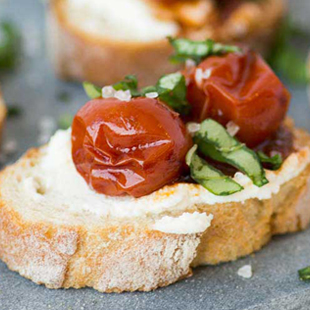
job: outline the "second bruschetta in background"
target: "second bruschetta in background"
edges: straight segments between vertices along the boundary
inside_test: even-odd
[[[265,55],[272,43],[277,27],[286,11],[285,0],[238,1],[212,0],[179,1],[135,0],[120,0],[116,1],[104,0],[51,0],[48,13],[48,24],[50,48],[49,49],[57,75],[64,79],[83,81],[87,80],[101,86],[111,84],[120,80],[128,73],[135,74],[143,85],[152,84],[162,75],[173,71],[178,67],[166,61],[171,52],[171,48],[165,39],[168,36],[182,36],[197,40],[203,40],[207,37],[223,42],[230,42],[248,45]]]

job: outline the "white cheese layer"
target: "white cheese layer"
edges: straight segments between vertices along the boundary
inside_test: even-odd
[[[175,36],[178,32],[178,28],[177,24],[173,22],[160,20],[154,16],[152,9],[144,0],[66,0],[66,13],[69,23],[85,32],[112,40],[129,41],[140,41],[144,42],[160,40],[168,36]]]
[[[138,198],[128,196],[120,197],[112,197],[97,193],[89,188],[87,184],[76,170],[71,155],[71,133],[69,129],[66,131],[58,131],[51,140],[47,147],[43,150],[44,154],[39,165],[35,168],[36,170],[33,177],[28,178],[24,181],[25,193],[36,193],[38,179],[43,184],[44,188],[44,195],[31,195],[32,199],[51,199],[60,206],[64,205],[74,212],[89,212],[98,216],[105,216],[117,218],[136,217],[150,216],[155,217],[166,212],[179,213],[190,209],[196,205],[235,202],[243,202],[250,198],[269,199],[274,194],[278,193],[281,185],[300,174],[310,162],[310,152],[309,148],[305,148],[297,153],[294,153],[287,158],[280,170],[275,172],[267,171],[268,184],[260,188],[255,186],[248,177],[239,172],[235,176],[235,180],[244,186],[244,190],[229,196],[216,196],[197,184],[180,183],[165,187],[149,195]]]

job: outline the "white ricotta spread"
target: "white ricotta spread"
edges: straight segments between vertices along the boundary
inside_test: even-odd
[[[208,217],[205,213],[193,212],[195,213],[183,213],[181,216],[177,217],[165,216],[159,220],[157,220],[153,226],[153,230],[158,230],[167,233],[184,234],[188,234],[199,233],[203,232],[209,227],[210,227],[213,216],[211,213]]]
[[[166,21],[156,18],[152,9],[144,0],[67,0],[65,5],[69,23],[85,32],[102,37],[106,37],[110,39],[125,41],[140,41],[145,42],[159,40],[163,39],[168,36],[173,36],[177,35],[179,29],[176,23],[172,21]]]
[[[49,144],[43,149],[44,153],[40,162],[32,176],[24,180],[24,192],[33,198],[32,192],[36,192],[39,180],[44,189],[44,195],[36,195],[35,199],[50,199],[60,206],[64,206],[75,212],[89,212],[99,216],[106,216],[118,218],[151,216],[155,218],[165,212],[180,213],[191,209],[194,205],[207,204],[212,205],[217,203],[242,202],[251,198],[268,199],[279,191],[281,185],[300,174],[310,161],[310,150],[306,148],[297,153],[293,153],[284,163],[281,169],[275,172],[267,171],[268,184],[260,188],[255,186],[248,177],[239,172],[233,178],[243,186],[244,190],[229,196],[216,196],[197,184],[180,183],[165,187],[149,195],[138,198],[129,196],[119,197],[106,196],[92,191],[84,180],[76,170],[71,155],[71,134],[70,129],[66,131],[58,131],[52,138]],[[177,224],[177,219],[164,219],[156,224],[162,231],[170,228],[163,228],[165,223],[170,222],[171,229],[175,231],[180,231],[179,225],[186,223],[183,229],[191,231],[190,224],[183,219],[189,218],[194,219],[193,223],[201,223],[202,219],[195,215],[185,215],[179,219]]]

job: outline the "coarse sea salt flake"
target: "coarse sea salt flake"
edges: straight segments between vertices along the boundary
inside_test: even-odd
[[[211,69],[206,69],[204,72],[201,68],[197,68],[195,74],[195,79],[197,84],[200,85],[202,84],[202,81],[208,79],[211,75]]]
[[[226,126],[227,130],[228,133],[233,137],[239,132],[240,128],[237,124],[232,121],[229,121]]]
[[[238,273],[237,271],[238,276],[248,279],[252,277],[252,269],[251,265],[246,265],[242,267],[238,270]]]
[[[145,97],[154,99],[158,97],[158,93],[156,92],[148,92],[150,93],[146,93],[145,96]]]
[[[114,97],[116,92],[114,88],[111,86],[106,86],[102,88],[102,97],[105,98],[112,98]]]
[[[114,96],[115,98],[120,100],[123,101],[130,101],[131,97],[132,97],[131,94],[130,90],[126,90],[126,91],[119,90],[118,92],[117,90]]]
[[[190,134],[193,135],[198,131],[200,130],[201,125],[198,123],[192,122],[190,122],[186,124],[187,129]]]
[[[194,67],[195,67],[196,64],[195,61],[191,59],[187,59],[185,63],[185,67],[188,69],[190,69]]]

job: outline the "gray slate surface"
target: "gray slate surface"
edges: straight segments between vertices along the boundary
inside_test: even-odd
[[[303,283],[298,280],[297,270],[310,264],[310,230],[302,233],[276,238],[260,252],[245,259],[215,267],[199,268],[195,270],[193,277],[157,291],[148,293],[102,294],[91,289],[73,290],[49,290],[21,277],[16,273],[9,271],[4,264],[0,262],[0,310],[39,310],[52,309],[59,310],[92,309],[97,310],[166,309],[190,310],[212,309],[216,310],[251,309],[277,310],[282,309],[310,309],[310,284]],[[5,141],[16,140],[18,144],[18,150],[8,161],[14,161],[29,147],[38,144],[39,130],[39,119],[43,116],[53,116],[56,120],[60,114],[67,112],[74,113],[87,99],[80,85],[65,83],[56,80],[46,59],[46,51],[43,41],[44,31],[43,4],[37,0],[12,0],[0,2],[0,17],[9,17],[15,20],[26,35],[25,42],[26,53],[17,72],[0,76],[2,88],[8,104],[18,104],[24,107],[23,117],[9,120],[5,135]],[[293,94],[292,107],[290,113],[296,120],[297,125],[310,129],[310,110],[305,90],[301,88],[291,88]],[[245,264],[251,264],[254,271],[253,278],[246,280],[237,276],[237,270]],[[61,103],[57,96],[64,91],[70,94],[70,103]]]

